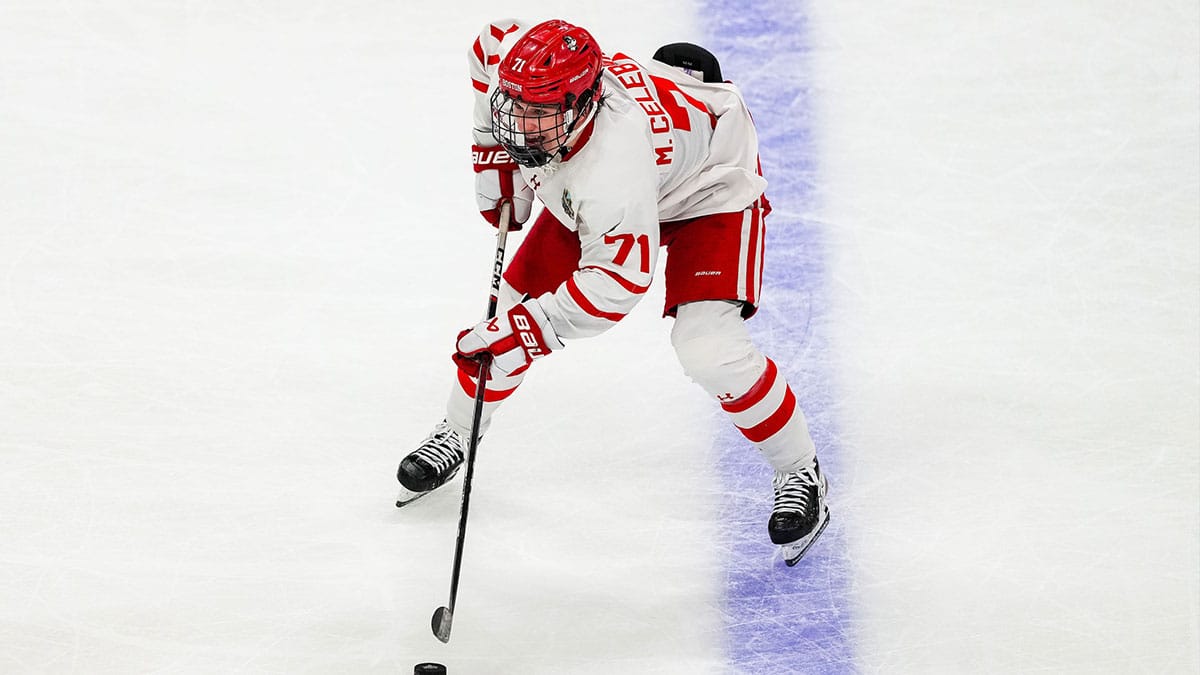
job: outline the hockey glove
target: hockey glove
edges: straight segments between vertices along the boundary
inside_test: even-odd
[[[472,145],[472,152],[474,169],[476,176],[476,195],[478,208],[485,219],[494,226],[499,227],[500,206],[506,201],[512,204],[510,230],[519,231],[530,215],[534,193],[521,177],[517,164],[501,146],[488,146]]]
[[[535,299],[530,299],[513,307],[505,314],[480,323],[473,328],[460,333],[454,360],[466,372],[477,372],[477,363],[484,354],[490,354],[492,359],[492,371],[505,376],[520,374],[536,359],[564,346],[551,325],[544,311]]]

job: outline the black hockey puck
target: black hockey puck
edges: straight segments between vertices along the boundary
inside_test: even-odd
[[[430,662],[418,664],[414,667],[414,675],[446,675],[447,671],[445,665]]]

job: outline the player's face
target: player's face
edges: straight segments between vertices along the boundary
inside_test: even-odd
[[[524,136],[526,145],[551,154],[557,151],[563,140],[559,136],[564,123],[564,113],[555,106],[526,103],[518,100],[513,102],[513,114],[518,123],[518,129]]]
[[[567,120],[571,117],[571,112],[564,112],[559,105],[527,102],[511,97],[502,90],[497,90],[491,97],[492,119],[492,131],[495,137],[509,152],[515,161],[524,166],[533,167],[545,165],[562,152],[567,136]]]

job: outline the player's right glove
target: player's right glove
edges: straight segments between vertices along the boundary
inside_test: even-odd
[[[503,147],[473,145],[472,150],[474,169],[476,176],[476,194],[478,207],[484,218],[494,226],[499,227],[500,206],[506,201],[512,203],[510,230],[519,231],[530,215],[534,193],[521,177],[517,164]]]

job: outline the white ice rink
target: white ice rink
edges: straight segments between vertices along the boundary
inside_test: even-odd
[[[573,20],[589,27],[606,49],[646,57],[665,41],[705,42],[704,23],[689,4],[545,2],[483,3],[0,0],[0,673],[404,673],[424,659],[448,664],[450,674],[730,673],[714,445],[724,421],[673,360],[658,289],[616,329],[543,360],[495,421],[478,463],[458,613],[448,647],[431,637],[429,614],[446,600],[458,512],[458,484],[400,512],[393,507],[395,466],[440,417],[450,384],[452,335],[483,314],[493,241],[473,205],[465,50],[484,21],[506,15]],[[832,374],[840,470],[830,478],[837,536],[852,573],[847,594],[832,601],[848,615],[853,663],[814,663],[805,672],[926,673],[1197,673],[1200,669],[1200,6],[1187,0],[1018,3],[804,2],[810,72],[781,74],[805,83],[818,167],[807,203],[776,206],[823,225],[830,313],[818,322],[827,351],[810,355]],[[762,83],[773,73],[724,73]]]

